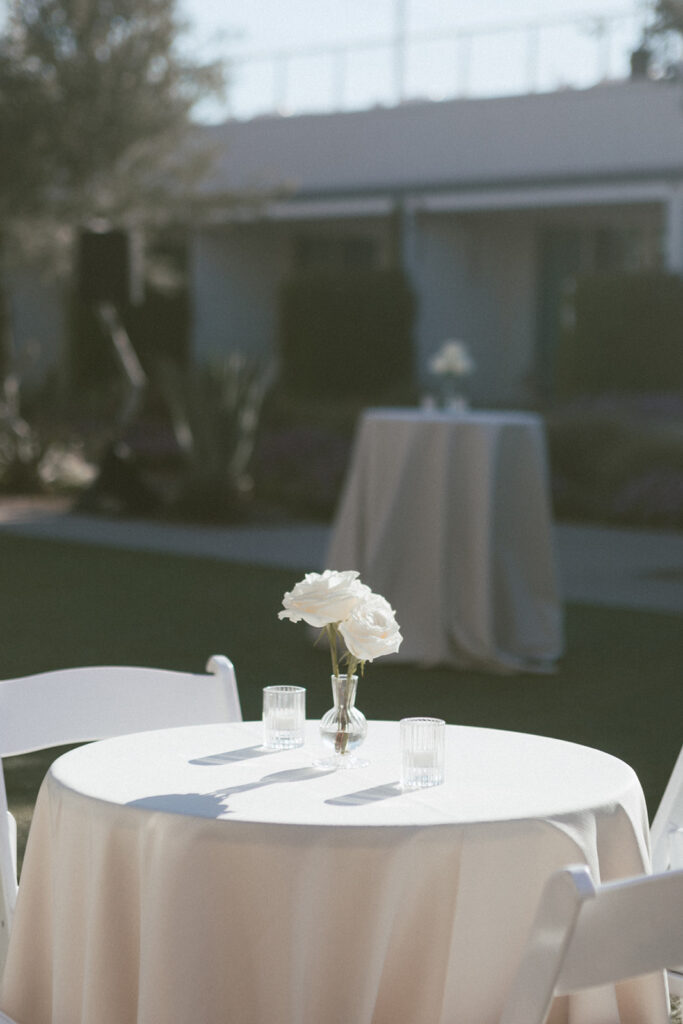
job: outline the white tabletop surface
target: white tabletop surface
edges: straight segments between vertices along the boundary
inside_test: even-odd
[[[318,740],[318,722],[308,722],[305,747],[273,752],[262,747],[262,722],[189,727],[117,737],[71,751],[57,760],[51,770],[52,779],[75,792],[110,803],[236,821],[325,826],[415,826],[535,819],[550,819],[613,806],[615,802],[628,802],[630,814],[640,815],[640,786],[633,770],[622,761],[596,749],[554,739],[508,731],[448,726],[446,733],[446,777],[443,786],[417,791],[402,791],[399,782],[400,766],[399,723],[372,721],[362,755],[370,761],[367,767],[339,772],[313,767],[316,757],[325,753]]]

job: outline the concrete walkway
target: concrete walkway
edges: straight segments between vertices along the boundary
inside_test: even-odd
[[[315,522],[260,526],[196,526],[159,523],[143,520],[124,520],[71,513],[65,502],[6,499],[0,502],[0,530],[26,536],[212,558],[224,561],[287,568],[296,573],[319,570],[323,565],[330,533],[329,527]],[[653,531],[559,524],[555,529],[559,573],[564,600],[582,603],[683,613],[683,532]]]

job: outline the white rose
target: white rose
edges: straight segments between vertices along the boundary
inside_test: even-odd
[[[439,351],[430,361],[430,369],[436,374],[452,374],[458,376],[468,375],[474,370],[475,366],[464,342],[457,340],[450,340],[445,342]]]
[[[307,573],[303,580],[299,581],[291,592],[286,592],[283,598],[284,610],[279,612],[279,619],[289,618],[293,623],[303,620],[311,626],[322,628],[332,623],[337,623],[348,617],[358,603],[371,593],[370,589],[358,580],[359,573],[355,571],[343,571],[325,570],[322,574],[314,573]]]
[[[398,651],[403,638],[400,633],[394,612],[386,599],[379,595],[371,593],[355,606],[348,617],[340,623],[339,630],[351,655],[360,661],[372,661],[377,657]]]

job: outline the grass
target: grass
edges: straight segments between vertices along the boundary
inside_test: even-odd
[[[211,653],[227,653],[236,667],[244,718],[260,718],[262,685],[276,682],[306,685],[308,717],[317,718],[331,705],[329,654],[313,646],[305,627],[277,620],[283,592],[299,579],[297,572],[229,564],[202,558],[126,551],[102,547],[0,535],[1,676],[7,678],[70,665],[134,664],[200,671]],[[629,762],[639,775],[651,814],[656,807],[680,747],[683,712],[681,619],[678,615],[571,605],[566,608],[567,653],[556,674],[504,676],[446,669],[426,669],[380,661],[370,666],[359,688],[358,706],[371,718],[395,719],[408,715],[438,715],[454,723],[518,730],[562,738],[601,748]],[[39,784],[55,752],[5,759],[9,804],[19,819],[21,850]]]

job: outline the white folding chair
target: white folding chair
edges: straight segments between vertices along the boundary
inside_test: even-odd
[[[674,830],[683,828],[683,746],[680,751],[672,772],[651,824],[650,833],[651,853],[653,872],[661,872],[680,865],[671,863],[670,833]],[[669,987],[672,995],[683,999],[683,970],[668,970]]]
[[[659,872],[667,870],[670,866],[670,858],[669,833],[671,829],[683,828],[683,747],[682,747],[656,812],[653,818],[650,830],[650,838],[653,872]]]
[[[103,666],[71,668],[0,681],[0,875],[5,908],[0,923],[0,965],[3,961],[17,895],[16,823],[8,808],[1,758],[61,745],[88,741],[147,730],[186,725],[242,720],[238,690],[233,665],[224,655],[215,655],[207,662],[207,675],[143,667]]]
[[[594,885],[588,867],[568,867],[550,877],[544,890],[521,964],[499,1024],[544,1024],[554,997],[657,971],[683,962],[683,870]]]

